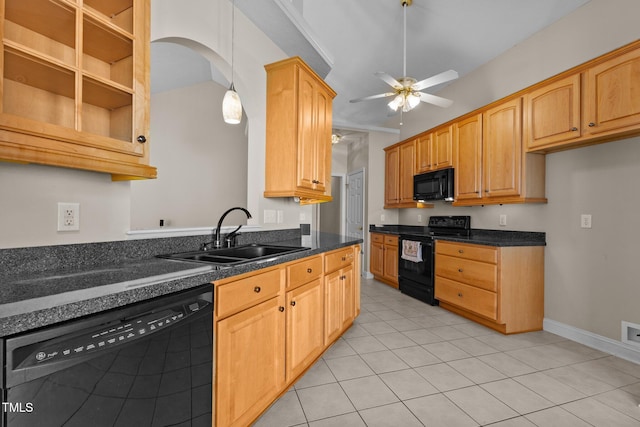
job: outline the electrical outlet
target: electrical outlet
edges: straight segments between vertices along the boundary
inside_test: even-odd
[[[502,226],[506,226],[507,224],[507,215],[505,214],[501,214],[499,217],[499,225]]]
[[[58,224],[57,231],[78,231],[80,228],[79,203],[70,203],[58,202]]]
[[[581,228],[585,228],[589,229],[592,228],[592,218],[591,214],[582,214],[581,217]]]
[[[420,214],[417,215],[417,220],[419,223],[422,222],[422,215]]]

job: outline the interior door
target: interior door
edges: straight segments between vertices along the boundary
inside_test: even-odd
[[[364,230],[364,170],[361,170],[349,173],[347,176],[347,193],[346,232],[347,236],[357,238],[364,239],[365,235]],[[364,268],[364,263],[360,262],[361,270]],[[364,272],[360,270],[360,275]]]

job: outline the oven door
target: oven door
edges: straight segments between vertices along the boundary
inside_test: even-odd
[[[413,238],[409,236],[401,236],[399,240],[399,260],[398,275],[403,278],[426,284],[430,283],[433,273],[433,239],[421,237],[422,238]],[[421,248],[421,255],[422,261],[417,261],[403,258],[403,253],[404,241],[414,241],[419,243]]]
[[[399,240],[399,266],[398,270],[399,282],[399,288],[401,292],[427,303],[431,305],[439,305],[434,295],[434,270],[433,239],[424,237],[401,236]],[[403,258],[403,253],[404,241],[408,241],[419,242],[421,250],[421,260],[409,259]]]

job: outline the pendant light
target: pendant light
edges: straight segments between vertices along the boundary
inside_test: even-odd
[[[242,118],[242,106],[239,95],[236,91],[233,83],[234,67],[234,35],[235,13],[235,1],[232,1],[232,22],[231,45],[231,84],[229,90],[225,93],[222,104],[222,110],[224,121],[229,124],[239,124]]]

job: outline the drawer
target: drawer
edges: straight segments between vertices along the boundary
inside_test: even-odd
[[[241,310],[249,307],[278,295],[281,288],[281,269],[276,269],[270,271],[254,275],[235,281],[220,285],[216,288],[215,301],[217,318],[222,318]]]
[[[437,254],[435,260],[435,274],[441,276],[481,288],[487,290],[497,292],[497,265],[489,263],[475,261],[441,254]]]
[[[371,236],[371,242],[376,243],[384,243],[384,235],[375,233],[372,233]]]
[[[329,273],[344,267],[353,263],[354,257],[354,252],[353,247],[350,247],[342,249],[336,250],[325,254],[325,273]]]
[[[287,289],[292,289],[320,277],[322,274],[322,267],[323,265],[322,256],[318,255],[298,262],[287,267]]]
[[[477,245],[469,244],[455,243],[443,241],[437,241],[436,246],[436,254],[443,254],[468,259],[497,264],[497,248],[495,247]]]
[[[397,246],[398,244],[398,236],[394,235],[385,235],[384,238],[384,244],[388,245],[392,245]]]
[[[438,300],[452,304],[465,309],[479,315],[489,318],[493,320],[497,320],[497,294],[493,292],[488,291],[447,279],[442,277],[436,276],[435,283],[435,295]]]

